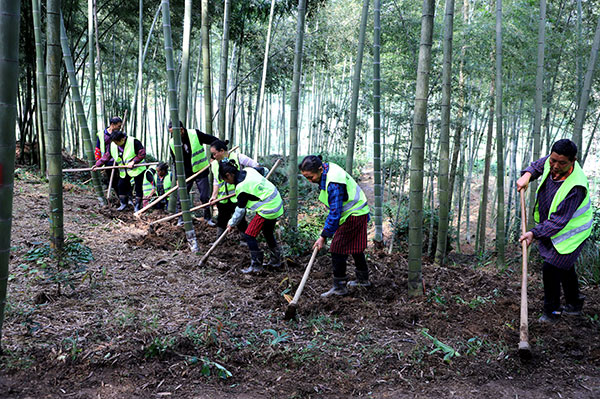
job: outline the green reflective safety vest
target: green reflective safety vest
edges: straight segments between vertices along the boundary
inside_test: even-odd
[[[235,187],[236,196],[238,196],[243,192],[259,197],[259,201],[248,201],[246,208],[257,213],[265,219],[275,219],[279,217],[283,214],[283,201],[276,187],[253,168],[250,167],[243,170],[246,171],[246,178]]]
[[[144,176],[143,189],[143,195],[146,199],[150,194],[155,187],[155,180],[158,177],[156,172],[156,168],[154,166],[150,166],[152,167],[149,167]],[[151,175],[151,179],[148,179],[148,174],[150,173]],[[156,190],[155,193],[156,195]]]
[[[192,155],[191,156],[192,171],[195,173],[207,166],[209,162],[206,156],[204,145],[201,144],[199,140],[195,129],[187,129],[187,134],[190,141]],[[169,144],[171,149],[175,154],[174,143],[173,137],[171,138]]]
[[[588,180],[578,162],[575,162],[572,173],[565,179],[554,196],[548,214],[548,218],[556,211],[559,205],[567,196],[572,189],[576,186],[581,186],[585,188],[586,192],[586,196],[565,227],[553,236],[551,238],[553,245],[559,254],[568,254],[574,251],[591,235],[593,220],[593,211],[589,194]],[[536,192],[536,199],[543,182],[550,176],[550,162],[548,157],[545,163],[542,178]],[[540,223],[539,207],[537,198],[534,209],[534,219],[536,223]]]
[[[349,216],[359,216],[367,214],[370,212],[366,196],[363,191],[351,176],[343,169],[339,166],[330,162],[326,178],[326,185],[325,190],[321,190],[319,196],[319,200],[326,205],[329,210],[328,195],[327,189],[331,182],[345,185],[348,196],[347,200],[343,202],[342,214],[340,220],[340,225],[344,223]]]
[[[134,146],[134,137],[127,137],[125,145],[122,154],[119,150],[118,146],[112,141],[110,147],[110,152],[112,157],[115,161],[115,166],[128,164],[132,160],[136,157]],[[146,170],[145,166],[141,167],[135,167],[131,169],[125,169],[123,168],[119,169],[119,174],[120,178],[125,178],[127,174],[128,176],[133,177],[137,176]]]
[[[217,182],[219,189],[217,198],[221,198],[227,195],[234,193],[236,189],[235,185],[227,183],[219,177],[219,161],[215,160],[211,163],[211,170],[213,174],[214,178]],[[229,155],[226,159],[235,161],[239,169],[241,166],[239,162],[238,155],[234,153]],[[235,203],[237,202],[234,196],[229,199],[221,202],[226,202],[231,201]]]

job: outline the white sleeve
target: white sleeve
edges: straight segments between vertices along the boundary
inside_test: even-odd
[[[239,155],[238,153],[238,158],[239,162],[242,167],[251,167],[255,168],[260,166],[258,162],[249,157],[245,155],[240,153]]]

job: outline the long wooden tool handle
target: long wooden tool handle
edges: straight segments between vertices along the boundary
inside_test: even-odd
[[[293,305],[297,304],[297,303],[305,285],[311,270],[313,264],[316,258],[316,256],[318,252],[318,248],[314,248],[311,258],[307,267],[305,271],[302,279],[297,289],[293,299],[290,303],[290,305],[295,304]]]
[[[218,202],[231,198],[235,196],[235,194],[232,194],[225,196],[218,199],[212,202],[206,203],[192,208],[188,211],[193,212],[215,204]],[[183,212],[180,212],[176,213],[149,223],[151,225],[153,225],[168,221],[183,215]]]
[[[99,172],[103,170],[108,170],[121,169],[128,168],[128,165],[117,165],[115,166],[109,166],[99,167],[94,170],[97,172]],[[88,172],[92,171],[92,170],[91,166],[90,168],[84,168],[66,169],[61,170],[64,172]],[[135,163],[134,168],[145,166],[153,166],[158,164],[158,162],[153,162],[151,163],[144,163],[136,164]]]
[[[106,199],[108,200],[110,199],[110,195],[112,187],[112,185],[114,177],[115,169],[111,170],[110,179],[107,192],[106,195]]]
[[[176,183],[175,186],[170,189],[149,204],[138,211],[134,213],[134,216],[139,217],[143,213],[157,204],[163,199],[172,193],[179,188],[178,183]],[[216,160],[211,160],[208,165],[193,175],[186,179],[186,184],[194,179],[200,174],[210,167],[211,163]],[[236,146],[229,151],[233,151],[239,148],[239,146]]]
[[[200,261],[200,265],[202,265],[214,250],[219,244],[226,236],[231,229],[229,226],[222,234],[213,244]]]
[[[526,241],[522,240],[522,271],[521,294],[520,323],[520,338],[521,342],[528,342],[528,310],[527,287],[528,264],[527,245]],[[520,190],[521,210],[521,226],[522,234],[526,234],[527,216],[525,202],[525,197],[524,190]]]

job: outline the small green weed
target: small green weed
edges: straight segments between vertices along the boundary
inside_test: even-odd
[[[145,357],[148,358],[162,357],[166,352],[168,350],[174,346],[177,340],[173,337],[155,337],[149,345],[145,347],[144,352]]]
[[[427,302],[432,303],[436,303],[445,306],[447,302],[446,298],[441,294],[441,287],[437,286],[428,291],[427,297],[428,296]]]
[[[201,372],[202,376],[210,377],[212,373],[220,378],[225,379],[232,377],[232,373],[228,370],[222,365],[207,358],[206,357],[200,358],[193,356],[191,356],[186,359],[188,365],[194,365],[202,363],[202,367]]]
[[[427,329],[422,329],[421,332],[422,335],[431,340],[432,340],[435,347],[429,354],[435,353],[441,350],[444,354],[443,360],[448,363],[450,363],[453,357],[458,357],[461,355],[457,351],[448,345],[445,344],[436,338],[429,334]]]
[[[273,329],[265,329],[260,333],[263,334],[267,334],[265,333],[271,334],[273,338],[269,340],[271,341],[268,343],[272,346],[287,342],[289,337],[289,334],[284,332],[280,333]]]

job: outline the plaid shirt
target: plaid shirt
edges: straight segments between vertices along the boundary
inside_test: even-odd
[[[535,238],[539,240],[539,249],[541,257],[547,262],[562,269],[570,269],[575,263],[584,245],[580,245],[573,253],[563,255],[558,253],[552,244],[551,237],[564,228],[572,217],[573,214],[581,204],[585,198],[586,192],[584,188],[577,186],[570,191],[565,199],[558,205],[557,210],[548,217],[550,207],[556,193],[564,181],[555,181],[550,174],[542,184],[537,195],[537,200],[539,208],[540,222],[531,231]],[[531,181],[539,178],[543,173],[544,164],[548,156],[546,156],[534,162],[520,173],[523,174],[527,172],[531,173]]]
[[[319,185],[320,190],[324,190],[327,188],[329,208],[329,213],[325,221],[325,224],[321,236],[327,238],[333,237],[339,226],[343,207],[343,202],[348,199],[348,196],[345,185],[331,182],[328,187],[326,184],[327,175],[329,168],[329,163],[323,163],[323,171],[321,181]]]

